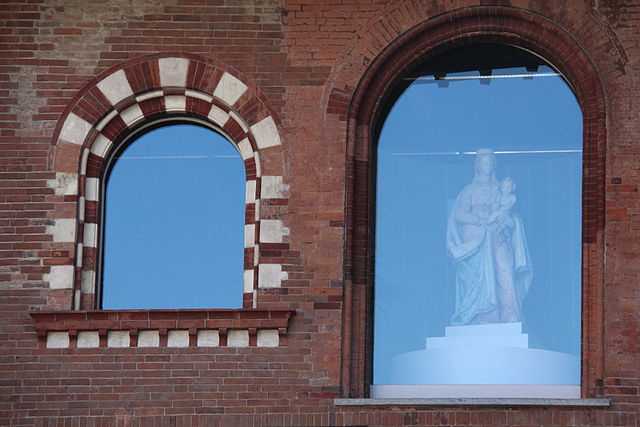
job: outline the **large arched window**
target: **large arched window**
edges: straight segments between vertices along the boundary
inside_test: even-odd
[[[101,307],[107,309],[138,308],[192,308],[201,307],[234,308],[242,306],[244,205],[245,174],[243,162],[235,147],[220,134],[207,128],[191,124],[175,124],[155,128],[143,134],[112,158],[106,185]]]
[[[412,69],[390,106],[379,137],[377,149],[373,397],[579,397],[581,365],[582,113],[570,86],[552,65],[528,51],[504,45],[476,44],[434,56]]]

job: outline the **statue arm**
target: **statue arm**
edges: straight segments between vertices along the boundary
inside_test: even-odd
[[[465,190],[463,190],[456,205],[454,214],[455,216],[455,220],[460,223],[466,224],[481,225],[482,221],[479,217],[471,212],[471,196],[469,192]]]

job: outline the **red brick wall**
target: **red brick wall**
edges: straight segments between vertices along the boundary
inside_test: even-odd
[[[0,423],[27,425],[55,423],[57,417],[89,417],[81,423],[111,425],[156,425],[160,422],[209,425],[592,425],[635,426],[640,422],[640,295],[638,291],[640,219],[638,207],[640,110],[640,2],[636,0],[580,0],[565,2],[546,0],[461,1],[186,0],[86,2],[34,0],[2,3],[0,22]],[[363,95],[375,68],[383,86],[392,80],[395,66],[408,59],[393,60],[393,52],[411,49],[411,33],[434,37],[431,25],[441,18],[448,22],[438,30],[454,37],[467,31],[462,16],[484,14],[497,32],[508,32],[522,43],[533,43],[578,81],[591,81],[577,89],[586,119],[585,137],[589,142],[593,193],[585,192],[588,223],[584,262],[587,273],[584,351],[589,370],[584,395],[611,397],[613,404],[609,409],[428,407],[345,408],[333,406],[333,397],[362,395],[366,387],[367,345],[367,286],[370,282],[367,222],[369,217],[367,118],[376,101]],[[75,244],[54,242],[47,228],[55,218],[76,218],[77,196],[57,196],[46,182],[55,178],[56,168],[77,168],[77,154],[63,153],[56,143],[56,129],[83,89],[108,69],[161,52],[193,56],[236,72],[254,84],[263,107],[274,115],[282,139],[281,158],[264,160],[279,169],[290,189],[287,206],[267,205],[267,214],[282,218],[289,231],[287,250],[275,249],[289,275],[281,288],[264,292],[262,300],[267,308],[296,310],[287,330],[286,346],[271,348],[44,349],[29,311],[70,308],[70,295],[50,290],[45,277],[51,266],[73,264]],[[535,35],[507,22],[505,12],[541,28]]]

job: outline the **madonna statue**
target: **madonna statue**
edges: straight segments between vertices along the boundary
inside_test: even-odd
[[[456,285],[455,311],[451,320],[451,325],[460,325],[502,322],[519,322],[522,316],[522,303],[532,281],[533,273],[522,220],[513,209],[516,203],[515,186],[510,177],[498,182],[495,175],[495,155],[491,149],[478,149],[476,156],[474,177],[470,184],[466,185],[458,195],[448,220],[447,231],[447,248],[456,265]]]

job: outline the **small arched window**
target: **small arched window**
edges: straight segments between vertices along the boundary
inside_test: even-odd
[[[478,44],[444,52],[411,69],[390,105],[380,133],[377,150],[375,274],[374,361],[373,397],[580,397],[581,343],[582,112],[570,87],[554,66],[528,51],[504,45]]]
[[[222,135],[208,128],[191,124],[172,124],[154,128],[138,137],[111,158],[105,190],[101,307],[105,309],[158,308],[196,308],[200,307],[237,308],[242,305],[244,200],[245,175],[243,162],[235,147]]]

